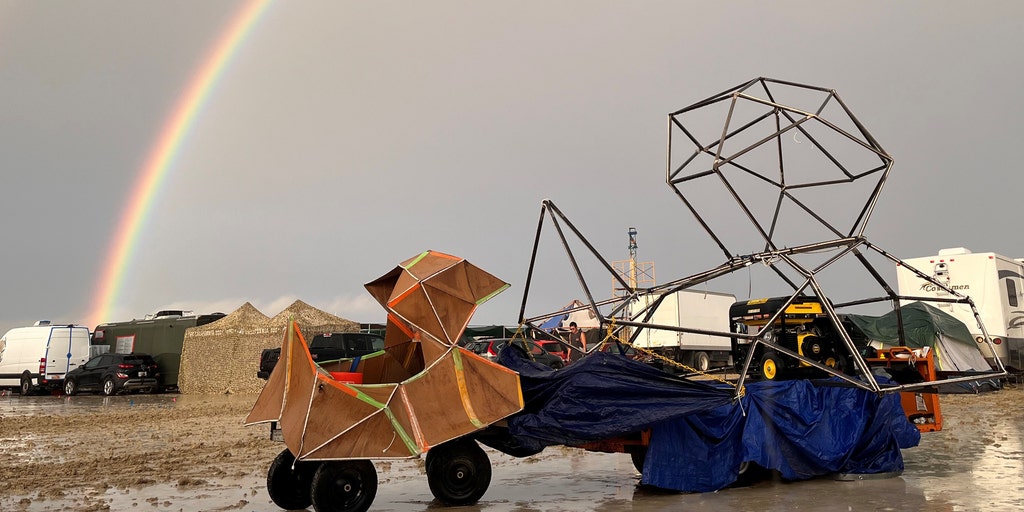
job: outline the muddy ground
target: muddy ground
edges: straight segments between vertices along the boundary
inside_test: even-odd
[[[8,394],[0,397],[0,511],[122,511],[276,511],[265,490],[266,468],[283,446],[270,440],[266,426],[243,427],[242,422],[256,395],[198,395],[26,397]],[[519,460],[488,449],[494,470],[491,486],[477,505],[452,510],[478,511],[653,511],[670,510],[829,511],[896,510],[945,511],[1007,511],[1024,509],[1024,391],[1015,387],[979,395],[941,395],[940,405],[944,422],[943,431],[922,434],[922,445],[904,451],[906,470],[901,477],[875,480],[839,481],[827,478],[798,482],[766,481],[751,487],[701,494],[666,493],[636,486],[639,478],[627,455],[592,453],[564,447],[550,447],[539,455]],[[443,510],[429,492],[421,459],[375,463],[381,484],[372,510],[403,511]]]

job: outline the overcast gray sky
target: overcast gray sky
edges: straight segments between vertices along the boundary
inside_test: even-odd
[[[542,198],[553,200],[609,260],[628,259],[627,228],[637,227],[640,261],[654,261],[659,283],[721,263],[722,256],[665,183],[666,114],[760,75],[834,89],[896,161],[866,235],[898,257],[924,256],[954,245],[1024,258],[1018,223],[1024,178],[1019,169],[1024,61],[1024,2],[864,1],[406,2],[291,1],[272,3],[228,64],[184,141],[144,224],[109,321],[129,320],[168,307],[228,313],[247,301],[271,316],[298,298],[334,314],[362,322],[383,321],[384,313],[361,286],[426,248],[462,256],[513,285],[480,309],[471,324],[516,323]],[[139,174],[186,87],[243,3],[195,1],[0,2],[0,332],[41,319],[85,324],[116,227]],[[546,312],[581,297],[564,259],[544,258],[553,268],[531,288],[530,308]],[[601,279],[596,294],[607,297],[612,281]]]

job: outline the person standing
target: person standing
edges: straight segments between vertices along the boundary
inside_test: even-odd
[[[576,322],[570,322],[569,327],[569,344],[573,347],[581,350],[572,350],[570,356],[570,361],[573,362],[578,360],[586,353],[587,345],[586,334],[580,330]]]

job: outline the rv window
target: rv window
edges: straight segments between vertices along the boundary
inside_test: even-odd
[[[1012,307],[1018,307],[1017,293],[1015,287],[1014,281],[1008,278],[1006,281],[1008,300],[1009,305]]]

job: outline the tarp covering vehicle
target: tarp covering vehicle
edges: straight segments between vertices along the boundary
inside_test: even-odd
[[[507,419],[509,440],[480,439],[499,450],[506,446],[516,447],[511,454],[536,452],[551,445],[581,446],[586,443],[650,429],[650,439],[642,465],[642,483],[672,490],[703,492],[719,490],[735,483],[746,463],[778,471],[784,479],[797,480],[830,474],[866,475],[899,474],[903,469],[902,449],[918,445],[921,433],[906,419],[897,394],[880,395],[846,384],[838,379],[821,380],[763,381],[749,383],[736,401],[733,387],[712,382],[681,379],[620,355],[597,352],[564,369],[553,373],[511,351],[502,351],[498,361],[520,373],[526,408]]]

